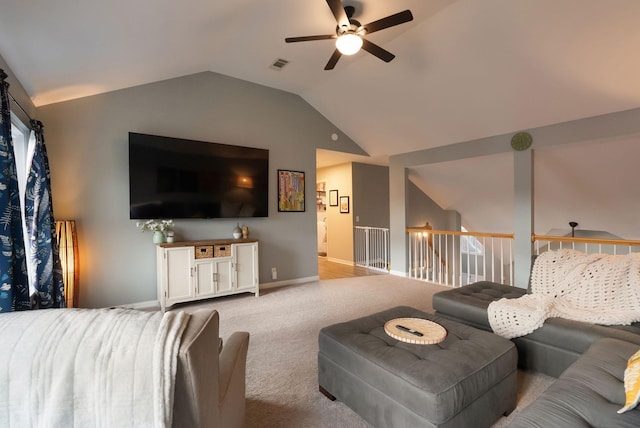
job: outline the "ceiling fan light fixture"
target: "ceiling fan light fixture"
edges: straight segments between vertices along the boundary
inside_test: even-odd
[[[337,25],[333,34],[315,35],[285,38],[286,43],[313,41],[320,40],[337,39],[335,43],[336,48],[326,64],[323,70],[333,70],[340,58],[344,55],[352,55],[358,52],[361,48],[383,61],[388,63],[396,57],[381,47],[364,38],[372,33],[402,24],[413,20],[413,16],[410,10],[405,10],[368,23],[363,26],[358,20],[353,19],[354,7],[350,5],[343,5],[342,0],[326,0],[336,21]]]
[[[363,41],[361,37],[355,34],[351,33],[340,35],[336,41],[336,48],[344,55],[352,55],[358,52],[363,45]]]

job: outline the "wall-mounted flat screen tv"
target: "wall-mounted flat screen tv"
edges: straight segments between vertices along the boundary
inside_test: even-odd
[[[269,150],[136,133],[130,132],[129,137],[129,163],[130,219],[225,218],[268,217],[268,194]]]

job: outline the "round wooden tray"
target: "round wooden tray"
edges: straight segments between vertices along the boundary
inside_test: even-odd
[[[447,332],[445,328],[434,322],[419,318],[397,318],[386,322],[384,328],[386,333],[393,338],[400,341],[415,344],[436,344],[441,342],[446,338]],[[402,329],[397,326],[405,327],[423,335],[416,334]]]

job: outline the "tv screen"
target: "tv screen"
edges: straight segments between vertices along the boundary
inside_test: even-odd
[[[268,217],[268,194],[269,150],[150,135],[130,132],[129,137],[129,163],[130,219],[224,218]]]

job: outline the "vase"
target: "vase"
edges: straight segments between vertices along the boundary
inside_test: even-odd
[[[233,237],[236,239],[238,239],[242,237],[242,231],[238,223],[236,227],[234,228],[233,233]]]
[[[153,235],[153,243],[156,244],[164,243],[165,237],[163,232],[161,231],[155,231]]]

